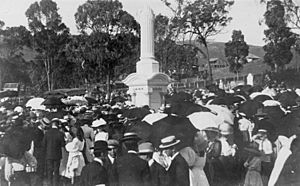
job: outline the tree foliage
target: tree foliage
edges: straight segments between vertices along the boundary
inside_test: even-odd
[[[290,28],[287,25],[285,17],[285,8],[280,0],[274,0],[267,2],[267,7],[266,11],[264,15],[265,19],[265,23],[268,27],[268,29],[264,31],[266,38],[265,37],[266,45],[263,47],[266,52],[264,56],[264,62],[271,66],[275,71],[282,70],[284,66],[290,62],[293,56],[291,51],[291,47],[295,44],[296,38],[296,34],[292,33]]]
[[[197,54],[192,45],[184,45],[177,43],[174,39],[174,33],[169,31],[171,26],[169,18],[160,14],[155,17],[154,26],[155,34],[155,55],[156,59],[160,62],[161,71],[167,74],[171,77],[175,75],[177,76],[183,73],[187,74],[192,73],[192,66],[197,63],[196,53]]]
[[[35,69],[39,71],[38,75],[40,76],[42,81],[36,82],[39,87],[43,87],[46,78],[47,86],[48,90],[52,90],[57,82],[55,82],[56,79],[54,75],[58,69],[56,67],[58,66],[59,60],[62,54],[62,50],[65,46],[69,39],[69,30],[66,26],[62,21],[61,17],[58,13],[58,9],[57,5],[54,1],[50,0],[41,0],[40,2],[36,2],[30,5],[25,14],[28,20],[29,28],[33,37],[33,43],[32,45],[33,49],[39,53],[36,58],[33,64],[32,64]]]
[[[171,3],[167,0],[161,0],[174,12],[174,16],[172,20],[172,31],[176,33],[178,38],[192,40],[196,40],[198,44],[202,44],[206,48],[205,52],[201,51],[200,47],[196,47],[198,51],[202,53],[206,53],[208,65],[210,73],[210,80],[212,80],[212,74],[209,61],[209,54],[208,50],[207,39],[211,36],[218,34],[228,23],[232,18],[228,16],[230,6],[232,6],[234,2],[230,0],[200,0],[190,1],[176,0],[175,5]]]
[[[225,44],[225,55],[229,64],[230,71],[236,73],[240,72],[243,66],[243,64],[247,62],[246,57],[248,56],[249,52],[249,47],[245,41],[244,38],[244,36],[240,30],[233,30],[232,37],[232,39],[226,43]]]
[[[2,40],[0,42],[0,86],[4,82],[15,82],[22,83],[26,85],[30,85],[30,80],[28,70],[28,63],[24,60],[23,51],[24,46],[29,46],[31,36],[29,31],[23,26],[17,27],[8,27],[2,30],[0,34],[2,36]]]
[[[87,66],[96,68],[94,77],[97,76],[101,78],[106,77],[108,86],[113,75],[115,75],[115,68],[122,65],[125,61],[127,63],[128,57],[136,55],[138,45],[139,43],[138,37],[139,31],[139,25],[131,15],[122,9],[122,4],[117,0],[97,0],[95,1],[89,0],[79,7],[75,15],[77,27],[86,37],[86,42],[78,42],[81,44],[78,44],[81,56],[77,57]],[[85,50],[85,53],[81,52]],[[108,87],[108,93],[109,91],[109,86]],[[96,78],[95,80],[100,80]]]

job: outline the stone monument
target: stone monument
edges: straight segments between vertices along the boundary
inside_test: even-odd
[[[129,91],[127,92],[131,95],[132,103],[138,107],[146,105],[156,110],[163,104],[164,100],[164,95],[167,91],[167,85],[169,84],[170,80],[169,76],[163,73],[159,73],[159,62],[155,60],[154,53],[154,16],[153,12],[148,3],[147,3],[144,8],[139,15],[139,21],[141,28],[141,36],[140,49],[141,47],[140,61],[137,62],[136,67],[136,72],[129,75],[122,81],[129,86]]]

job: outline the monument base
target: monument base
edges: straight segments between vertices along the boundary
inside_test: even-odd
[[[169,76],[163,73],[142,74],[138,73],[133,73],[129,75],[123,80],[123,83],[129,86],[129,91],[127,92],[131,95],[132,103],[137,106],[140,107],[147,105],[151,108],[156,110],[157,111],[160,106],[164,103],[164,96],[167,92],[167,85],[169,84],[170,80]]]

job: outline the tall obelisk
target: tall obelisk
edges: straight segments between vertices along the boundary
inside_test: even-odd
[[[159,62],[156,61],[154,55],[154,15],[152,10],[149,5],[149,1],[146,0],[145,6],[139,15],[139,21],[141,28],[141,38],[140,47],[141,51],[140,58],[136,65],[136,73],[131,74],[122,81],[129,86],[129,92],[132,98],[132,102],[137,106],[141,106],[148,105],[152,108],[157,109],[163,104],[163,96],[167,90],[167,86],[170,82],[170,78],[165,74],[159,72]]]

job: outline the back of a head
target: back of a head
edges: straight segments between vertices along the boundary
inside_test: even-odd
[[[128,150],[129,151],[130,150],[137,151],[138,149],[138,144],[136,140],[126,140],[128,141],[124,141],[123,143],[127,151]]]

